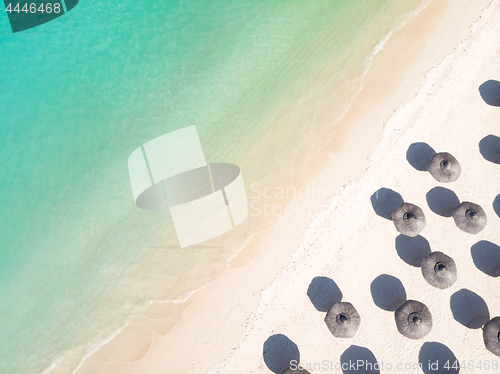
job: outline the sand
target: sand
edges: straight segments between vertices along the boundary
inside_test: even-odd
[[[500,80],[500,1],[454,1],[434,0],[412,20],[391,36],[383,50],[377,54],[363,84],[363,88],[340,124],[343,130],[334,134],[326,146],[311,158],[299,186],[307,189],[309,198],[291,200],[288,210],[268,232],[259,235],[234,259],[222,278],[196,293],[182,314],[182,319],[165,336],[155,335],[151,347],[143,347],[145,354],[134,363],[124,366],[118,362],[104,362],[101,369],[126,373],[270,373],[263,358],[263,344],[272,335],[282,334],[298,346],[301,364],[340,363],[341,357],[356,358],[361,349],[355,347],[344,353],[351,345],[368,348],[380,363],[391,364],[395,373],[397,363],[410,365],[418,362],[422,344],[429,342],[421,352],[436,352],[434,341],[446,345],[460,362],[474,360],[474,364],[495,359],[483,346],[481,329],[465,327],[473,314],[463,302],[476,294],[484,299],[491,317],[500,315],[500,289],[493,278],[478,269],[473,262],[471,247],[482,240],[500,244],[500,219],[492,207],[500,181],[499,166],[484,159],[479,152],[478,142],[489,134],[499,135],[500,108],[486,105],[477,88],[488,79]],[[438,290],[426,283],[412,253],[404,249],[415,242],[399,237],[392,222],[384,217],[383,194],[375,195],[382,187],[400,194],[404,200],[419,205],[426,214],[427,226],[416,241],[449,255],[456,261],[459,275],[456,283],[447,290]],[[353,339],[334,339],[324,323],[325,312],[317,309],[306,293],[314,277],[329,277],[340,289],[343,301],[351,302],[361,315],[361,326]],[[409,340],[398,334],[392,312],[380,308],[384,298],[374,291],[380,283],[388,289],[381,294],[397,295],[395,285],[403,285],[407,298],[421,301],[429,307],[434,319],[433,330],[422,340]],[[462,163],[462,174],[458,181],[442,186],[426,172],[417,170],[406,158],[411,143],[425,143],[436,151],[448,151]],[[443,216],[443,202],[455,203],[455,199],[476,202],[483,207],[488,217],[488,226],[477,236],[459,231],[452,218]],[[310,372],[341,373],[340,367],[322,371],[318,366]],[[409,152],[409,160],[416,165],[418,153]],[[402,373],[422,372],[408,367]]]

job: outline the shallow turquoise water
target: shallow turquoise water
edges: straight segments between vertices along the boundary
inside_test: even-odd
[[[344,71],[359,79],[364,67],[363,62],[379,40],[409,11],[415,8],[419,0],[309,1],[125,1],[119,3],[83,0],[70,13],[47,24],[13,35],[4,12],[0,16],[0,209],[0,373],[40,373],[68,350],[92,345],[120,328],[131,314],[138,313],[149,301],[176,299],[209,280],[212,269],[223,267],[228,251],[179,250],[159,247],[165,237],[176,239],[165,213],[138,210],[134,205],[128,178],[127,157],[138,145],[170,131],[190,125],[196,125],[208,161],[237,162],[272,126],[271,117],[283,110],[301,95],[326,68],[336,73],[337,79]],[[343,87],[347,91],[338,95],[348,97],[356,87]],[[277,167],[287,161],[276,159]],[[245,178],[257,177],[243,171]]]

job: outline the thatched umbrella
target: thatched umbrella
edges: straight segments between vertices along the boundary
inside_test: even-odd
[[[476,234],[483,230],[487,222],[487,218],[485,213],[483,209],[477,204],[469,202],[462,202],[452,213],[452,215],[458,228],[468,233],[472,234]]]
[[[395,319],[398,330],[402,335],[411,339],[420,339],[429,333],[432,327],[432,317],[430,312],[424,304],[420,302],[412,300],[408,300],[399,306],[395,313]]]
[[[297,367],[296,371],[290,368],[286,369],[282,374],[310,374],[309,372],[303,369],[301,369]]]
[[[423,258],[421,265],[421,269],[424,279],[431,285],[440,289],[445,289],[454,284],[457,278],[457,269],[454,260],[450,257],[441,252],[434,252]]]
[[[421,208],[413,204],[407,203],[403,203],[397,208],[393,211],[391,216],[397,231],[404,235],[408,236],[413,237],[417,236],[424,228],[426,224],[425,215]]]
[[[429,162],[428,170],[433,177],[439,182],[446,183],[453,182],[457,180],[461,173],[461,167],[459,163],[454,156],[445,152],[434,154]]]
[[[325,318],[325,322],[333,335],[339,338],[349,338],[354,337],[360,324],[360,316],[352,304],[347,302],[337,302],[331,306]]]
[[[486,349],[497,356],[500,356],[500,317],[495,317],[485,324],[483,328],[483,338]]]

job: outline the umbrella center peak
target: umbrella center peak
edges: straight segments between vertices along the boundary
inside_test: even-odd
[[[404,212],[403,218],[404,222],[408,224],[413,223],[413,222],[416,218],[414,213],[412,212],[406,212],[405,214]]]
[[[445,270],[446,266],[441,262],[437,262],[435,265],[434,270],[436,274],[441,275],[445,272]]]
[[[422,320],[420,314],[416,312],[412,312],[408,317],[408,320],[410,324],[414,324],[416,325],[420,324],[421,320]]]
[[[441,161],[440,166],[441,170],[446,170],[450,169],[451,165],[449,161],[445,159],[446,160]]]
[[[338,316],[337,314],[336,321],[341,324],[346,324],[348,321],[348,317],[344,314],[339,314]]]
[[[472,209],[468,209],[465,213],[465,215],[468,220],[472,220],[477,218],[477,212]]]

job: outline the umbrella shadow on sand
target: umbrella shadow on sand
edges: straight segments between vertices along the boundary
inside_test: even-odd
[[[423,259],[431,253],[431,248],[429,242],[425,238],[420,235],[414,237],[410,237],[403,235],[398,235],[395,240],[395,245],[398,256],[405,262],[410,265],[416,267],[420,267]]]
[[[498,195],[497,195],[493,203],[493,208],[496,214],[500,217],[500,194]]]
[[[410,145],[406,153],[406,158],[410,165],[414,167],[417,171],[428,171],[428,164],[433,155],[436,154],[435,150],[426,143],[422,142],[418,142]]]
[[[484,273],[492,277],[500,277],[500,247],[493,243],[488,241],[482,240],[475,244],[471,248],[471,255],[474,263],[477,268]]]
[[[265,364],[273,373],[280,374],[285,370],[290,367],[290,363],[293,359],[298,364],[300,361],[300,354],[297,345],[287,337],[281,334],[276,334],[269,337],[263,345],[263,356]]]
[[[406,301],[407,297],[405,289],[401,281],[397,278],[393,276],[385,274],[382,274],[373,280],[370,286],[371,293],[374,303],[383,310],[388,311],[395,311],[402,303]]]
[[[457,374],[460,372],[459,363],[453,352],[446,346],[437,342],[427,342],[422,345],[419,354],[419,363],[424,374],[439,374],[443,373],[450,374]]]
[[[490,134],[483,138],[479,143],[479,150],[484,159],[491,162],[496,164],[500,164],[500,137]]]
[[[481,96],[485,103],[491,106],[500,106],[500,82],[495,80],[488,80],[479,86],[479,91]]]
[[[441,216],[446,217],[451,217],[453,211],[460,203],[458,196],[451,190],[441,187],[435,187],[429,191],[426,195],[426,199],[429,207],[433,212]]]
[[[327,277],[321,276],[313,278],[308,288],[307,294],[312,303],[317,310],[321,312],[328,312],[330,308],[333,304],[341,301],[343,296],[341,291],[335,282],[331,279]]]
[[[489,309],[483,298],[471,291],[466,289],[461,289],[453,294],[450,299],[450,307],[455,320],[465,326],[471,329],[480,329],[490,318]]]
[[[343,374],[363,373],[364,374],[379,374],[380,372],[378,365],[377,360],[374,354],[367,348],[354,345],[351,345],[341,356],[340,360],[342,365],[342,370]]]
[[[376,214],[388,220],[392,220],[391,213],[397,208],[404,203],[402,196],[396,192],[391,189],[385,188],[381,188],[373,194],[370,198],[372,206]]]

